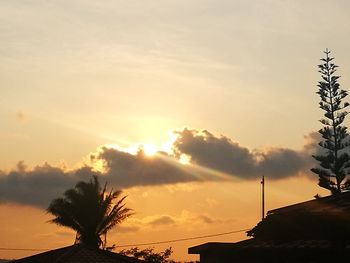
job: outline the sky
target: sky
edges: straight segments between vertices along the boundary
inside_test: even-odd
[[[350,21],[348,1],[250,0],[163,0],[129,1],[63,0],[13,0],[0,2],[0,232],[0,247],[25,248],[53,248],[72,244],[75,235],[72,231],[46,223],[51,217],[44,211],[49,203],[80,180],[89,180],[92,174],[97,174],[112,187],[123,189],[127,196],[127,204],[136,214],[110,233],[110,242],[119,245],[144,243],[221,233],[254,227],[260,218],[260,175],[266,175],[266,207],[270,209],[310,199],[317,193],[328,194],[317,186],[317,178],[308,171],[315,163],[310,156],[317,151],[319,122],[322,112],[318,109],[317,84],[319,77],[317,65],[326,47],[331,50],[339,69],[341,87],[346,90],[350,82],[350,48],[349,41]],[[211,241],[236,241],[246,238],[244,233],[155,246],[156,251],[172,246],[176,260],[197,259],[187,254],[188,247]],[[36,253],[32,251],[0,251],[0,258],[15,258]]]

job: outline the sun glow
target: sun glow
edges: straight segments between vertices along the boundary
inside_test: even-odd
[[[172,131],[169,131],[168,133],[168,137],[169,137],[168,141],[164,143],[161,147],[161,150],[169,154],[172,154],[173,152],[173,147],[176,140],[178,136]]]
[[[143,143],[139,144],[135,144],[127,148],[123,148],[121,147],[116,144],[111,144],[105,145],[109,148],[112,148],[117,150],[120,151],[131,154],[132,155],[137,155],[140,151],[144,153],[147,156],[154,156],[159,150],[155,145],[146,143]]]
[[[179,157],[179,162],[184,165],[186,165],[190,164],[191,158],[190,156],[185,154],[181,154],[180,159]]]
[[[143,144],[142,147],[142,149],[146,156],[154,156],[157,152],[158,151],[157,147],[151,144]]]

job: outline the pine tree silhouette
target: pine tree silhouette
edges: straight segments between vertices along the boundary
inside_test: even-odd
[[[332,62],[334,58],[329,56],[330,52],[327,48],[325,52],[325,58],[321,58],[322,64],[318,65],[322,80],[318,82],[318,94],[321,100],[319,103],[320,108],[324,111],[324,118],[320,119],[320,121],[324,126],[319,131],[323,138],[318,144],[325,150],[321,153],[313,156],[319,163],[319,166],[310,170],[319,176],[319,186],[330,190],[332,194],[337,194],[350,189],[350,180],[347,179],[347,175],[350,173],[349,169],[350,165],[350,157],[346,150],[349,145],[347,127],[342,125],[348,113],[349,112],[344,109],[350,105],[347,102],[343,103],[342,101],[349,93],[341,88],[338,82],[339,76],[334,75],[338,66]]]

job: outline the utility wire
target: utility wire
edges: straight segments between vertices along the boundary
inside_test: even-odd
[[[46,251],[51,250],[53,249],[45,248],[10,248],[0,247],[0,250],[4,251],[8,251],[6,250],[11,251]]]
[[[152,245],[170,243],[186,241],[191,240],[207,238],[212,237],[227,235],[237,233],[244,232],[249,230],[251,229],[241,229],[239,230],[238,230],[208,235],[198,236],[186,238],[174,239],[170,240],[153,242],[145,243],[131,244],[115,246],[117,247],[115,248],[132,247],[143,246],[148,245]],[[5,251],[45,251],[52,250],[52,248],[12,248],[0,247],[0,250]]]
[[[150,245],[161,244],[178,242],[192,240],[206,238],[220,236],[236,233],[243,232],[250,230],[251,229],[243,229],[239,230],[221,233],[209,235],[200,236],[185,238],[177,239],[162,241],[146,243],[142,243],[125,245],[119,245],[121,246],[116,245],[116,248],[131,247]]]

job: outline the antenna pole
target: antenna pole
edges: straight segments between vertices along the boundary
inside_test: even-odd
[[[262,175],[261,186],[262,184],[262,221],[265,217],[265,182],[264,175]]]

